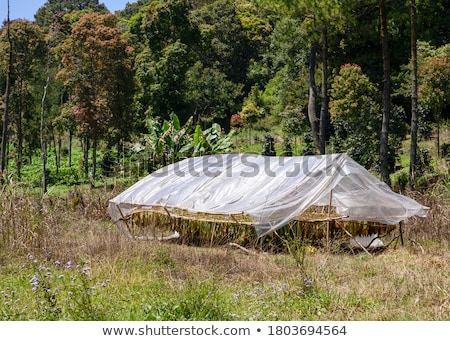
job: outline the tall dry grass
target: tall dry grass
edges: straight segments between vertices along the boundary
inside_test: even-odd
[[[0,190],[0,249],[7,255],[21,255],[31,253],[42,253],[55,256],[63,256],[67,252],[67,258],[72,257],[76,254],[80,255],[88,251],[93,254],[112,242],[107,238],[109,231],[115,236],[115,230],[111,224],[105,208],[110,197],[114,194],[114,190],[98,189],[94,191],[76,188],[61,196],[45,195],[34,189],[28,189],[10,179],[5,179],[1,185]]]
[[[450,244],[450,186],[441,186],[438,191],[436,188],[432,189],[426,193],[414,192],[408,192],[405,194],[415,199],[422,204],[430,208],[429,212],[426,218],[422,218],[414,217],[406,222],[405,235],[411,239],[426,243],[432,241],[440,243],[443,247],[448,249]]]
[[[87,252],[94,254],[114,249],[114,245],[121,247],[124,240],[108,216],[106,209],[109,200],[123,190],[121,186],[114,188],[105,187],[92,190],[88,189],[74,188],[63,195],[44,195],[35,190],[25,188],[9,179],[4,179],[0,189],[0,248],[10,254],[26,254],[31,251],[43,252],[59,256],[64,253]],[[284,246],[286,238],[297,237],[301,231],[293,234],[292,228],[281,231],[276,235],[258,241],[251,227],[245,228],[236,224],[223,225],[212,223],[175,220],[163,216],[156,219],[156,225],[166,227],[172,225],[182,234],[177,243],[181,244],[201,246],[218,246],[234,242],[244,246],[265,251],[288,251]],[[437,243],[448,250],[450,239],[450,194],[448,188],[444,186],[426,193],[414,192],[404,193],[431,208],[427,218],[412,218],[406,222],[403,232],[406,241],[423,244]],[[310,225],[296,225],[296,229],[307,228],[317,234]],[[312,240],[301,236],[307,242]],[[139,226],[143,233],[145,227]]]

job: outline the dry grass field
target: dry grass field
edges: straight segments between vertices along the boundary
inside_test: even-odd
[[[93,190],[75,189],[64,195],[43,197],[10,184],[4,186],[0,195],[0,293],[0,320],[270,320],[448,320],[450,315],[450,209],[445,197],[409,193],[423,203],[432,207],[427,219],[411,219],[403,230],[404,244],[394,243],[382,252],[369,255],[364,252],[351,253],[333,248],[328,250],[303,243],[293,243],[289,251],[274,253],[255,248],[247,252],[228,244],[209,246],[193,246],[174,241],[168,242],[131,240],[123,236],[109,218],[106,211],[107,201],[119,191],[100,188]]]

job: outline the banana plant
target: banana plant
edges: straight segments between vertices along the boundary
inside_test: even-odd
[[[148,134],[142,134],[142,141],[133,144],[132,149],[134,152],[139,153],[146,150],[150,155],[150,160],[154,167],[158,168],[177,161],[185,156],[180,151],[185,145],[191,143],[192,137],[189,133],[193,120],[191,116],[183,126],[181,126],[178,116],[174,113],[172,113],[169,120],[164,120],[161,124],[157,119],[150,117],[146,122],[146,126],[148,130]]]
[[[202,130],[201,126],[197,125],[194,132],[192,142],[191,144],[187,144],[183,149],[183,153],[188,153],[194,156],[206,155],[211,154],[216,154],[227,153],[231,151],[233,147],[233,138],[236,133],[235,131],[231,131],[230,133],[226,134],[218,123],[213,123],[211,127],[205,130]]]
[[[182,127],[177,115],[172,113],[169,120],[165,120],[161,123],[156,118],[149,118],[146,122],[146,126],[148,130],[148,134],[143,134],[141,141],[133,144],[130,148],[137,154],[147,152],[149,164],[149,170],[153,170],[178,161],[186,157],[214,154],[226,153],[231,151],[233,147],[233,138],[237,131],[232,131],[226,134],[219,124],[215,123],[208,129],[202,130],[201,125],[197,125],[192,133],[192,116]]]

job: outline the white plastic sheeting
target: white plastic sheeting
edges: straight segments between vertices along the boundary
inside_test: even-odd
[[[236,214],[244,214],[250,218],[259,237],[276,230],[298,217],[311,206],[328,206],[330,202],[342,219],[349,220],[379,222],[389,224],[396,224],[415,215],[423,217],[427,216],[428,208],[410,198],[394,192],[346,154],[333,154],[317,156],[289,157],[270,157],[247,154],[219,154],[190,158],[165,167],[145,177],[111,200],[108,209],[111,218],[121,224],[123,219],[133,214],[135,210],[149,210],[156,207],[163,207],[169,211],[173,209],[181,209],[192,213],[219,214],[225,216]]]

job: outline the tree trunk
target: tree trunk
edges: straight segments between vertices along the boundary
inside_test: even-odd
[[[95,188],[96,169],[97,167],[97,158],[96,154],[97,150],[97,139],[94,139],[92,149],[92,169],[90,177],[90,185],[91,189]]]
[[[323,32],[322,51],[322,92],[321,96],[322,98],[322,102],[320,116],[320,153],[324,155],[326,151],[327,131],[329,119],[328,108],[329,101],[328,96],[328,38],[327,31],[325,28]]]
[[[10,35],[10,13],[9,0],[8,0],[7,4],[8,8],[7,19],[7,38],[9,46],[8,63],[8,67],[6,81],[5,97],[4,106],[3,120],[2,135],[2,139],[0,155],[0,172],[4,172],[6,165],[6,155],[8,136],[9,114],[8,116],[9,108],[10,89],[12,66],[12,43]]]
[[[385,0],[380,0],[380,31],[382,48],[383,64],[383,114],[380,141],[380,163],[382,180],[390,186],[389,161],[388,140],[390,113],[390,63],[387,26],[386,9],[386,5]]]
[[[57,148],[55,151],[56,170],[57,174],[59,174],[59,172],[61,161],[61,155],[62,143],[62,139],[60,135],[58,133],[57,140]]]
[[[418,118],[417,114],[418,108],[418,90],[417,73],[418,69],[417,60],[417,46],[415,26],[416,0],[411,0],[410,9],[411,31],[411,83],[412,87],[411,94],[411,132],[410,157],[409,180],[410,187],[414,189],[416,172],[417,154],[417,145],[418,123]]]
[[[72,131],[69,131],[69,150],[68,154],[69,152],[68,159],[69,157],[68,164],[69,168],[73,167],[72,166],[72,144],[73,136]]]
[[[17,138],[16,163],[17,177],[20,181],[21,175],[22,155],[23,143],[22,120],[23,113],[22,109],[23,107],[22,103],[23,95],[23,82],[21,79],[19,82],[19,92],[17,116],[16,128]]]
[[[440,158],[440,122],[441,112],[440,114],[437,118],[437,138],[436,143],[437,153],[437,157]]]
[[[314,42],[311,47],[310,53],[309,70],[309,75],[308,79],[309,85],[309,93],[308,112],[308,116],[311,127],[312,136],[316,150],[320,150],[319,129],[319,123],[316,112],[316,107],[317,89],[315,81],[316,56],[317,50],[317,44]]]
[[[55,129],[51,129],[51,138],[52,144],[49,145],[53,147],[52,148],[53,153],[55,156],[55,160],[56,174],[59,174],[59,167],[57,155],[57,139],[55,131]]]
[[[49,80],[49,76],[47,76],[46,85],[45,83],[41,104],[41,109],[40,132],[41,153],[42,165],[42,184],[43,192],[46,193],[47,191],[47,171],[46,167],[47,163],[47,159],[46,142],[44,136],[44,106]]]
[[[82,146],[83,144],[83,159],[85,175],[88,176],[89,174],[89,140],[87,136],[84,136],[82,142],[83,140]]]

